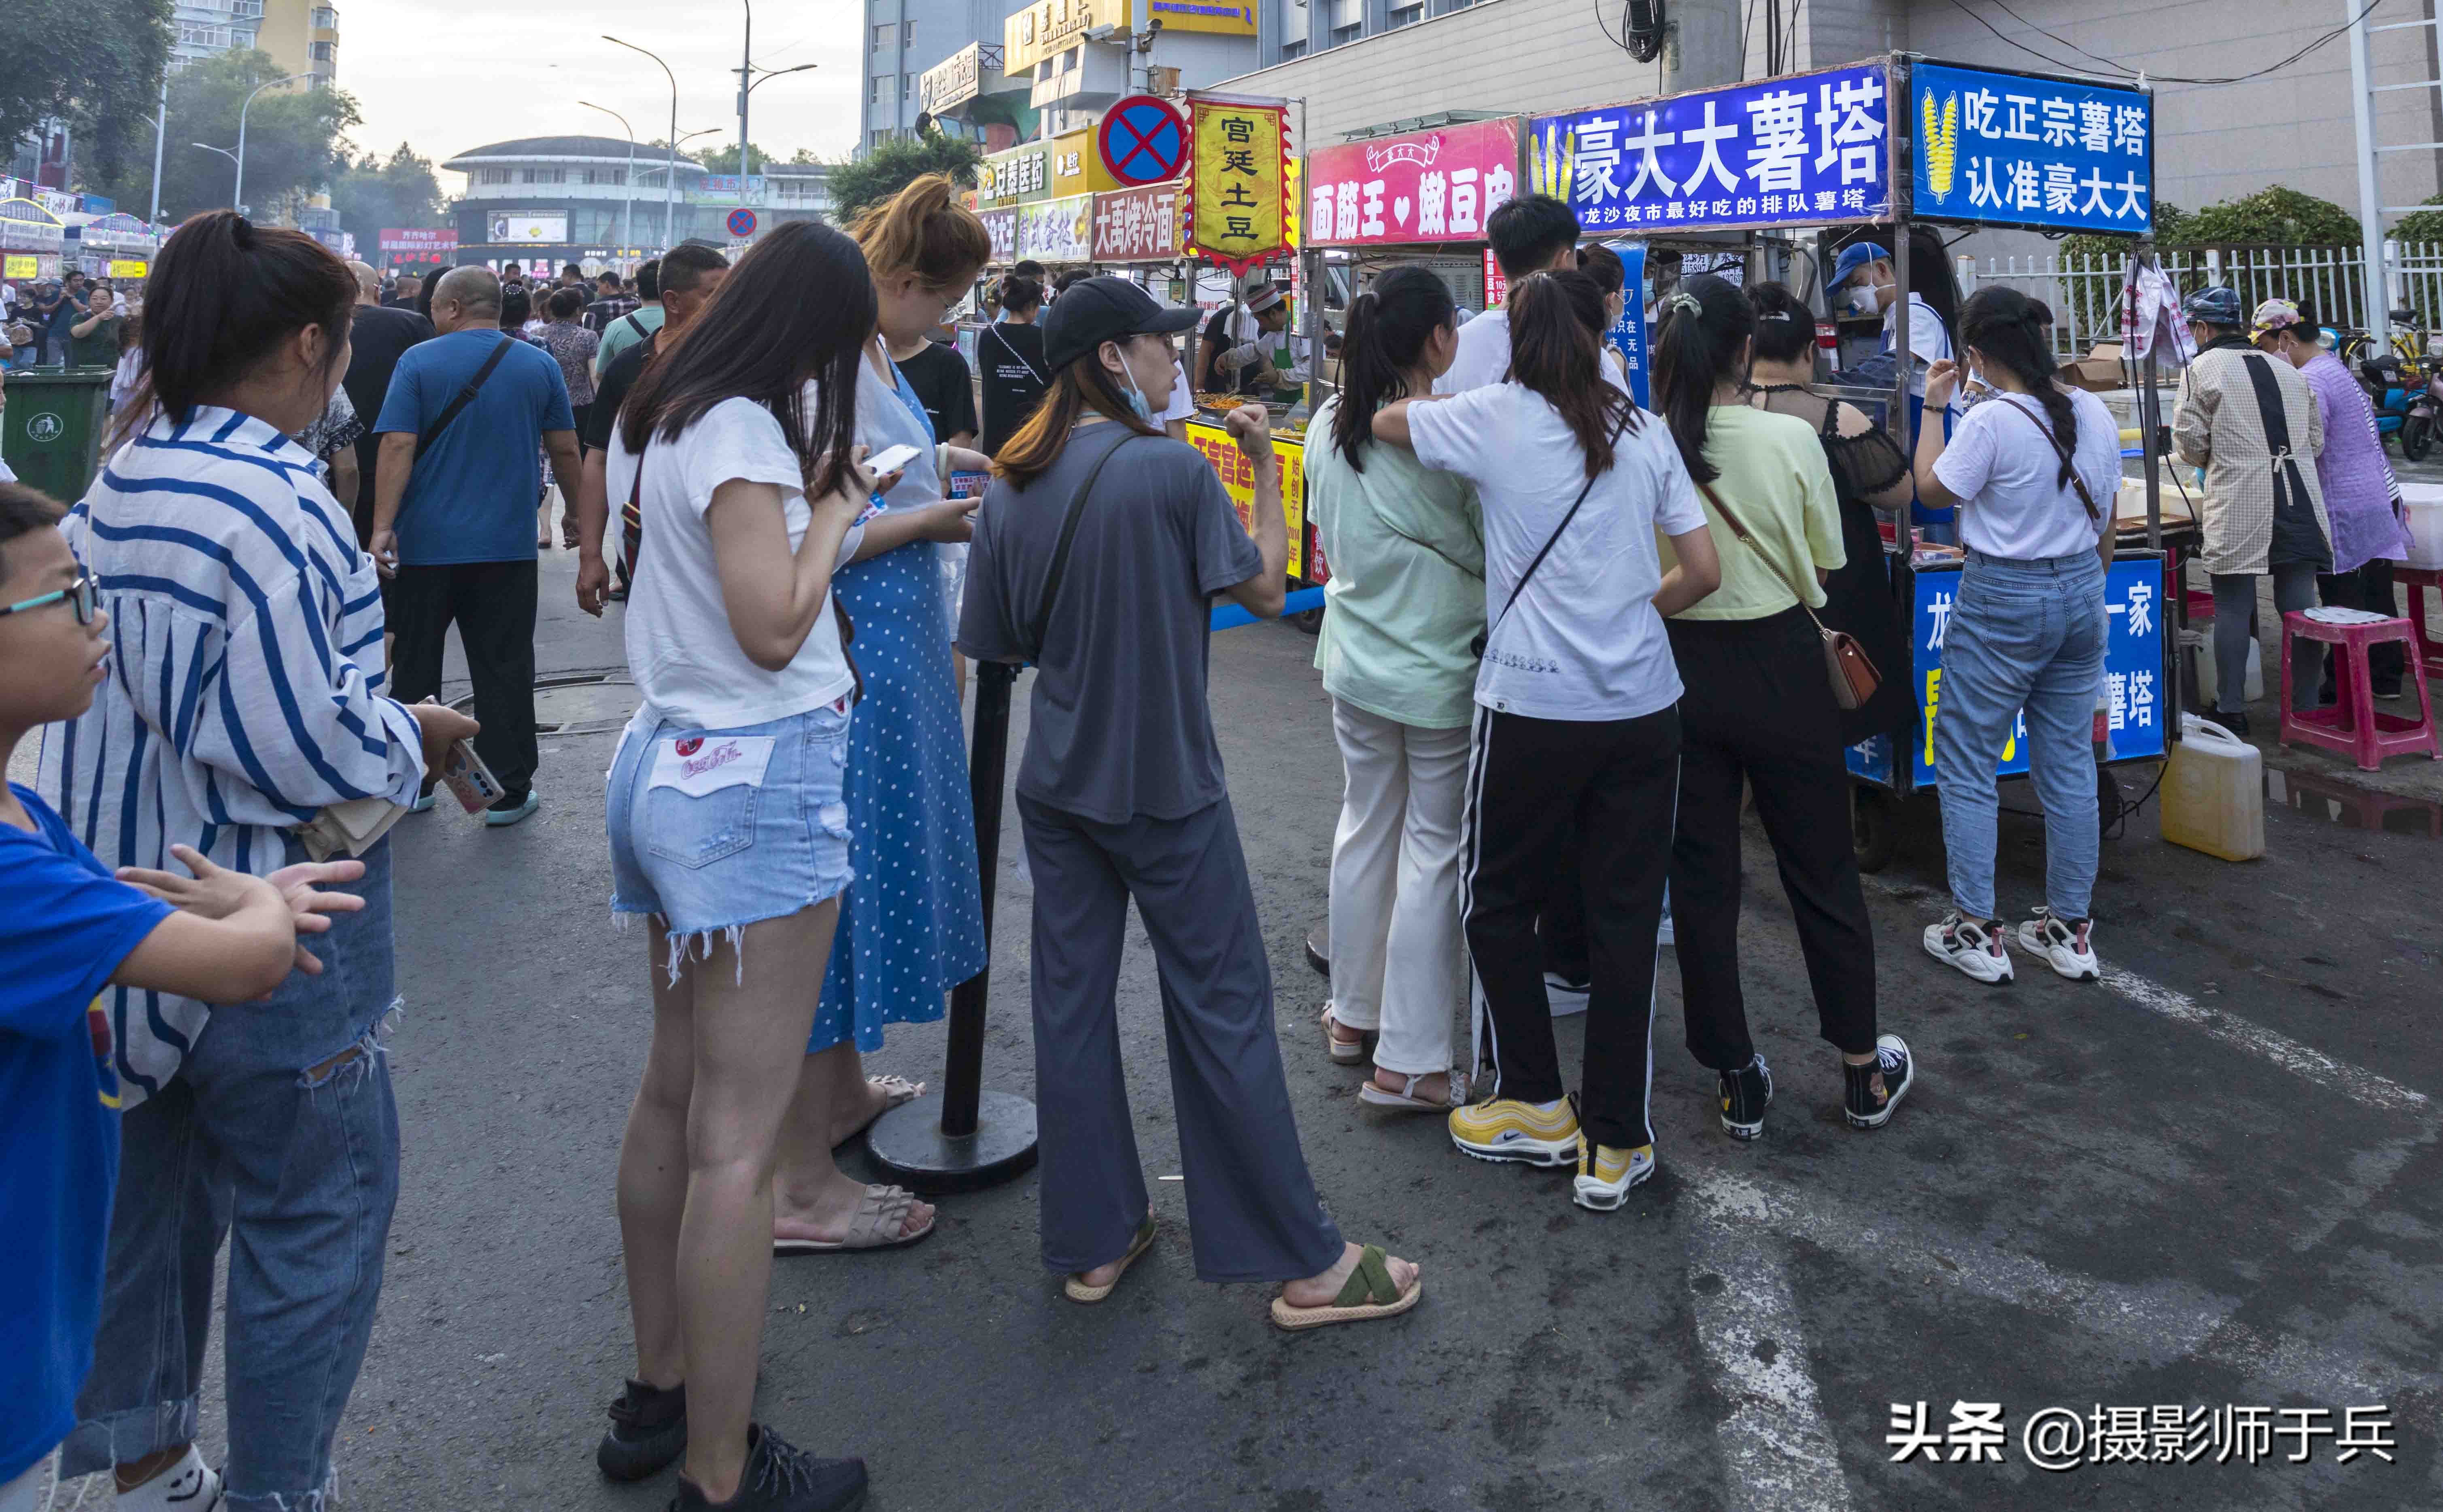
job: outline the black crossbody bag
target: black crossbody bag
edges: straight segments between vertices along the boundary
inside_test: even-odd
[[[1501,610],[1485,631],[1472,638],[1470,645],[1471,655],[1480,660],[1487,650],[1491,634],[1497,631],[1537,570],[1562,536],[1589,494],[1598,474],[1588,478],[1571,506],[1552,533],[1522,574]],[[1632,405],[1612,433],[1607,450],[1616,450],[1618,442],[1635,413]]]
[[[514,340],[504,333],[484,362],[432,423],[418,435],[418,456],[424,455],[473,400],[499,365]]]
[[[1123,425],[1113,426],[1123,433],[1094,463],[1068,505],[1032,626],[1032,644],[1028,653],[1029,659],[1039,663],[1055,605],[1073,549],[1083,509],[1105,465],[1130,440],[1139,438],[1140,433]]]

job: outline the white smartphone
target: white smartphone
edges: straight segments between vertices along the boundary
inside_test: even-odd
[[[891,447],[880,452],[870,456],[865,461],[865,466],[877,476],[885,476],[902,470],[921,454],[921,449],[912,445],[902,444]]]

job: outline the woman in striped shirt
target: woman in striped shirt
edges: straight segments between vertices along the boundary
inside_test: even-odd
[[[218,212],[192,218],[166,244],[148,284],[146,360],[130,415],[145,416],[61,528],[97,583],[113,629],[107,678],[87,714],[45,732],[40,791],[109,864],[168,869],[172,843],[190,844],[220,867],[261,876],[307,858],[294,832],[327,805],[368,797],[411,803],[434,760],[474,722],[434,704],[407,708],[383,694],[383,616],[375,567],[295,435],[321,415],[347,367],[354,280],[340,260],[307,237]],[[315,947],[322,967],[230,1013],[166,994],[116,989],[108,1003],[127,1112],[108,1263],[107,1302],[63,1474],[118,1467],[122,1491],[166,1476],[174,1489],[201,1491],[212,1478],[193,1448],[216,1253],[234,1226],[227,1303],[228,1499],[231,1506],[312,1505],[331,1482],[331,1440],[362,1360],[376,1306],[398,1171],[396,1114],[377,1030],[394,1002],[389,848],[380,840],[363,853],[362,912],[340,915]]]

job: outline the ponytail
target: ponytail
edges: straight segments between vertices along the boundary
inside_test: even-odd
[[[1725,381],[1745,380],[1738,363],[1743,343],[1755,332],[1754,310],[1740,290],[1717,276],[1701,274],[1687,279],[1662,302],[1664,312],[1656,339],[1652,376],[1653,394],[1689,473],[1698,483],[1711,483],[1720,471],[1704,454],[1714,393]]]
[[[1509,301],[1512,361],[1509,378],[1549,402],[1569,427],[1584,453],[1587,478],[1591,482],[1613,465],[1611,437],[1616,427],[1626,433],[1637,431],[1641,422],[1629,397],[1607,379],[1601,365],[1601,333],[1604,328],[1603,295],[1593,279],[1571,269],[1529,275],[1513,286]]]
[[[2001,286],[1988,286],[1971,296],[1961,313],[1961,344],[1977,352],[1981,362],[2008,371],[2045,409],[2063,454],[2056,486],[2066,487],[2071,483],[2077,427],[2075,409],[2068,394],[2054,381],[2055,367],[2045,334],[2049,313],[2044,305],[2014,289]]]
[[[997,302],[1005,312],[1022,314],[1038,309],[1043,303],[1042,286],[1038,280],[1015,273],[1002,276],[996,290]]]
[[[356,279],[341,259],[299,230],[257,227],[231,210],[193,215],[175,230],[161,249],[144,286],[145,354],[137,394],[122,413],[122,425],[132,426],[156,403],[175,423],[183,423],[205,396],[235,384],[303,327],[316,326],[324,332],[323,377],[338,365],[357,294]]]
[[[1421,362],[1428,340],[1438,331],[1455,329],[1456,305],[1447,286],[1428,267],[1408,264],[1388,269],[1350,304],[1342,345],[1340,392],[1331,441],[1357,473],[1364,470],[1360,449],[1371,438],[1371,418],[1384,405],[1411,396],[1403,373]]]
[[[848,231],[862,248],[875,282],[910,272],[928,287],[946,290],[969,280],[988,263],[991,253],[990,235],[975,214],[952,201],[953,186],[946,175],[935,174],[916,177],[887,201],[868,208],[853,220]]]

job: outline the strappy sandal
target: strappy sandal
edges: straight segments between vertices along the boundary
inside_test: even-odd
[[[776,1257],[895,1248],[913,1245],[931,1235],[938,1222],[938,1215],[913,1233],[905,1232],[905,1221],[916,1199],[911,1192],[895,1186],[868,1185],[844,1238],[838,1241],[774,1238],[773,1248]]]
[[[1406,1111],[1445,1114],[1467,1103],[1470,1087],[1468,1074],[1455,1068],[1443,1073],[1408,1074],[1392,1073],[1403,1078],[1403,1089],[1396,1093],[1387,1090],[1371,1078],[1359,1089],[1359,1099],[1371,1105]],[[1417,1084],[1432,1074],[1444,1074],[1448,1078],[1446,1100],[1437,1101],[1420,1097],[1415,1095]]]
[[[927,1089],[927,1083],[910,1081],[896,1075],[868,1076],[868,1084],[881,1088],[885,1095],[884,1102],[873,1116],[835,1144],[835,1152],[846,1148],[864,1135],[881,1116],[923,1095]]]
[[[1342,1041],[1335,1032],[1336,1028],[1344,1026],[1334,1017],[1332,1005],[1327,1002],[1320,1020],[1330,1059],[1336,1063],[1347,1064],[1359,1062],[1365,1059],[1364,1031],[1359,1031],[1361,1037],[1354,1041]]]
[[[1119,1267],[1109,1283],[1097,1286],[1085,1283],[1079,1274],[1072,1274],[1064,1281],[1064,1293],[1071,1300],[1083,1304],[1098,1303],[1109,1297],[1133,1263],[1149,1249],[1156,1232],[1155,1221],[1149,1214],[1135,1233],[1129,1248],[1117,1262]]]
[[[1299,1331],[1335,1324],[1393,1317],[1410,1309],[1422,1299],[1423,1285],[1421,1273],[1404,1294],[1394,1288],[1382,1245],[1366,1245],[1357,1264],[1332,1304],[1314,1307],[1295,1307],[1277,1295],[1271,1304],[1272,1321],[1285,1331]]]

